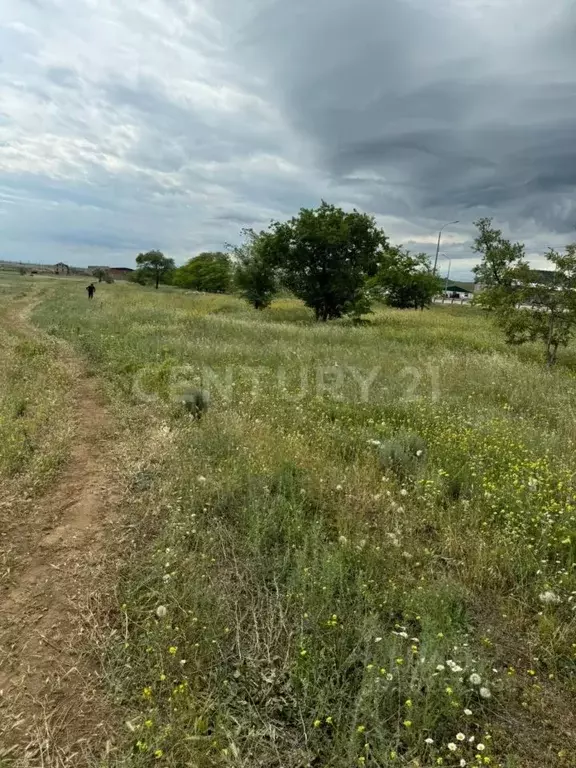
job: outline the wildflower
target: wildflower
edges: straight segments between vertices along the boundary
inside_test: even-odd
[[[420,449],[416,451],[416,455],[418,458],[422,456],[423,455],[423,451]]]
[[[371,439],[367,441],[369,445],[379,446],[381,445],[381,441],[375,439]]]
[[[460,732],[456,735],[456,739],[459,741],[465,741],[466,736],[462,733]]]
[[[167,610],[166,606],[162,605],[159,605],[156,609],[156,614],[159,619],[161,619],[165,618],[167,614]]]
[[[485,699],[487,699],[491,698],[491,694],[490,690],[486,687],[481,687],[479,691],[480,696]]]
[[[147,719],[144,723],[145,727],[150,728],[153,726],[153,722],[151,719]]]
[[[206,481],[206,477],[202,476],[204,475],[199,475],[197,479],[199,483],[205,483]]]
[[[400,495],[403,496],[407,496],[408,494],[408,493],[407,489],[403,488],[402,488],[400,492]]]
[[[339,484],[337,485],[336,486],[336,491],[340,491],[342,490],[342,486],[343,485]]]
[[[440,672],[444,671],[445,670],[445,666],[441,664],[439,664],[436,666],[436,670]]]
[[[413,705],[412,700],[408,699],[407,701],[406,699],[405,706],[408,708],[412,708]]]
[[[152,694],[152,689],[149,687],[145,687],[143,690],[143,697],[146,698],[151,698]]]
[[[357,732],[361,734],[362,733],[366,730],[365,726],[363,725],[359,725],[357,728]]]
[[[430,745],[434,743],[434,740],[431,738],[429,737],[424,740],[426,744]]]
[[[481,677],[480,675],[476,673],[472,673],[469,678],[469,682],[473,685],[480,685],[482,681]]]
[[[404,720],[406,721],[403,721],[403,725],[407,728],[410,728],[412,725],[412,721],[408,720]]]
[[[457,745],[454,743],[452,742],[447,744],[448,748],[451,751],[456,751],[457,749]]]
[[[470,716],[473,714],[471,710],[469,709],[465,709],[463,710],[465,715]]]
[[[399,666],[404,664],[404,659],[401,657],[399,657],[395,659],[396,664],[399,665]]]
[[[381,642],[383,638],[381,637],[376,637],[374,640],[375,643],[377,643]]]
[[[480,743],[476,745],[476,749],[480,752],[484,751],[485,749],[485,745],[482,743]]]
[[[161,749],[157,749],[156,751],[155,749],[154,755],[156,759],[160,759],[163,755],[163,751]]]
[[[303,657],[305,657],[307,654],[307,650],[303,649],[300,652],[300,656]]]
[[[159,677],[160,681],[164,681],[166,680],[166,676],[163,672]]]
[[[467,765],[466,760],[462,758],[460,761],[460,764],[461,768],[463,768]]]
[[[346,545],[348,542],[347,538],[343,535],[340,535],[338,540],[341,545]]]
[[[168,653],[173,656],[176,655],[177,651],[177,647],[173,646],[170,646],[168,650]]]
[[[321,720],[320,719],[316,719],[313,724],[314,728],[319,728],[321,724]]]
[[[326,719],[326,723],[330,725],[332,725],[333,724],[333,720],[332,716],[328,716]]]
[[[392,681],[393,679],[393,675],[391,673],[387,673],[386,676],[386,680],[388,681]]]
[[[561,598],[552,591],[548,590],[539,595],[540,601],[545,604],[557,604],[561,602]]]

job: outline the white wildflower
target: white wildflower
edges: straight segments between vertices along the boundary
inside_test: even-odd
[[[464,709],[464,714],[467,716],[472,716],[473,713],[472,712],[470,709]]]
[[[416,455],[417,457],[421,457],[423,455],[423,451],[420,449],[416,451]]]
[[[485,699],[487,699],[491,698],[491,694],[490,690],[486,687],[481,687],[479,691],[480,696]]]
[[[473,685],[480,685],[482,681],[481,677],[480,675],[476,673],[472,673],[469,678],[469,682]]]
[[[348,541],[346,537],[344,535],[340,535],[338,540],[341,545],[347,545]]]
[[[459,732],[456,736],[456,738],[457,740],[462,742],[465,741],[465,736],[463,733]]]
[[[382,442],[376,439],[370,439],[369,441],[368,439],[368,444],[376,446],[380,446]]]
[[[467,764],[465,759],[463,758],[460,760],[460,764],[461,768],[464,768]]]
[[[545,604],[557,604],[561,602],[561,598],[552,591],[548,590],[539,595],[540,601]]]
[[[407,496],[408,494],[408,493],[407,489],[403,488],[402,488],[400,492],[400,495],[403,496]]]
[[[485,745],[481,743],[479,743],[476,745],[476,749],[481,752],[485,750]]]
[[[206,481],[206,477],[202,475],[199,475],[197,479],[199,483],[205,483]]]
[[[337,484],[335,489],[337,490],[335,491],[340,491],[342,490],[342,486],[341,484]]]
[[[426,744],[430,745],[434,743],[434,740],[431,738],[429,737],[424,740]]]
[[[156,613],[157,617],[161,619],[165,618],[167,614],[167,610],[166,606],[162,605],[159,605],[156,609]]]
[[[447,746],[450,751],[455,751],[457,750],[457,746],[456,744],[451,742]]]
[[[445,671],[445,666],[441,664],[439,664],[436,666],[436,670],[440,672]]]

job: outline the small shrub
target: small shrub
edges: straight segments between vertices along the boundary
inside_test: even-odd
[[[394,472],[400,480],[418,475],[425,464],[426,450],[426,443],[419,435],[411,433],[401,433],[396,436],[382,443],[380,447],[380,458],[382,469]]]
[[[200,419],[204,413],[208,410],[210,403],[210,393],[205,390],[195,389],[183,393],[181,396],[181,402],[185,411],[190,414],[196,419]]]

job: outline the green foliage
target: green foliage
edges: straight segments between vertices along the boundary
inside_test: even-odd
[[[142,277],[151,277],[154,281],[157,290],[160,282],[168,282],[171,274],[175,267],[173,259],[167,257],[161,252],[157,250],[153,250],[148,252],[139,254],[136,258],[136,262]],[[134,280],[139,282],[139,278]]]
[[[550,265],[554,267],[553,274],[547,277],[522,262],[509,272],[513,285],[508,301],[499,303],[498,319],[506,334],[507,341],[512,344],[521,344],[531,341],[541,341],[545,346],[546,362],[549,367],[556,363],[558,347],[566,346],[576,330],[576,244],[568,245],[564,254],[551,249],[547,252],[546,257]]]
[[[523,261],[524,257],[524,246],[519,243],[513,243],[502,236],[502,232],[492,226],[492,219],[484,217],[474,223],[478,230],[478,234],[474,242],[473,251],[481,255],[481,263],[473,268],[476,281],[482,288],[481,293],[475,298],[475,303],[487,309],[494,309],[502,302],[506,302],[511,290],[512,282],[511,268]]]
[[[233,256],[236,262],[235,277],[235,282],[243,298],[251,304],[255,309],[263,309],[269,306],[277,290],[277,281],[274,269],[264,257],[263,252],[263,243],[265,235],[258,235],[251,229],[243,230],[244,240],[243,244],[233,249]]]
[[[401,481],[420,474],[425,466],[426,456],[426,444],[422,437],[413,433],[401,433],[396,436],[381,443],[380,448],[380,459],[382,468],[394,472]]]
[[[408,308],[421,309],[431,305],[434,297],[442,291],[442,280],[431,273],[428,255],[422,253],[413,255],[408,251],[399,246],[388,248],[381,261],[378,273],[371,283],[384,291],[386,303],[390,306],[402,309]]]
[[[215,252],[205,252],[190,260],[184,265],[175,270],[172,279],[172,284],[178,287],[204,292],[219,293],[226,293],[230,291],[232,280],[232,269],[230,259],[225,253]]]
[[[387,238],[372,216],[354,211],[350,213],[323,202],[318,209],[301,209],[298,216],[287,222],[273,224],[268,232],[261,234],[263,254],[267,262],[278,270],[281,282],[314,311],[317,319],[324,321],[354,312],[358,303],[366,298],[367,279],[376,273],[381,255],[387,244]]]
[[[475,241],[474,250],[483,254],[483,262],[473,270],[483,280],[484,289],[478,298],[478,303],[485,308],[495,311],[497,322],[503,330],[508,344],[521,345],[531,341],[544,343],[546,362],[549,368],[555,364],[559,347],[567,345],[576,328],[576,244],[568,245],[564,255],[550,248],[545,257],[553,269],[551,274],[532,269],[524,258],[524,246],[518,243],[513,245],[501,235],[500,231],[491,229],[491,219],[482,219],[477,223],[479,234]]]
[[[145,269],[139,268],[130,273],[128,279],[131,282],[144,286],[149,284],[152,282],[152,278],[149,272]]]
[[[100,283],[104,281],[108,282],[107,278],[111,277],[106,269],[100,267],[93,270],[92,275],[93,277],[98,278],[98,282]]]

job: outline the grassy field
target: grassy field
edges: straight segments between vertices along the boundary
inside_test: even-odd
[[[521,768],[576,765],[576,721],[572,705],[576,691],[576,508],[574,479],[576,350],[566,350],[555,373],[544,372],[539,348],[508,349],[488,318],[471,308],[438,307],[422,313],[380,309],[360,328],[344,321],[318,326],[298,302],[280,299],[267,311],[254,312],[237,299],[121,285],[99,286],[95,301],[87,302],[82,283],[47,283],[31,318],[50,335],[69,341],[102,383],[113,419],[131,438],[134,448],[117,475],[126,488],[124,568],[103,651],[109,692],[126,721],[118,724],[117,746],[100,766],[261,766],[282,768],[376,766],[488,765]],[[198,422],[184,413],[179,393],[193,385],[211,390],[212,406]],[[37,355],[17,353],[14,369],[38,382]],[[3,406],[1,429],[10,437],[20,425],[17,404]],[[46,429],[55,430],[48,468],[56,461],[65,433],[45,414]],[[9,453],[1,472],[15,471]]]

